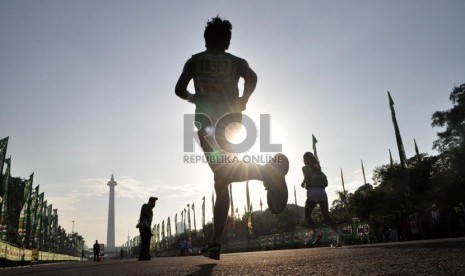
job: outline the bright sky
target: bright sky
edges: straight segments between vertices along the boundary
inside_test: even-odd
[[[114,173],[116,182],[116,246],[139,233],[135,227],[141,206],[152,194],[160,198],[154,211],[155,224],[171,217],[174,232],[174,217],[188,204],[195,203],[197,227],[201,224],[201,198],[206,195],[207,222],[211,220],[212,174],[207,164],[183,164],[183,115],[194,111],[194,106],[175,97],[174,87],[185,61],[193,54],[204,50],[203,30],[207,20],[219,14],[233,23],[233,34],[229,52],[246,59],[258,75],[258,85],[245,113],[257,121],[259,114],[271,114],[271,142],[280,144],[292,163],[288,176],[289,202],[294,203],[293,188],[297,187],[297,203],[304,205],[305,191],[300,187],[303,152],[312,150],[312,132],[318,140],[318,153],[323,169],[330,181],[327,191],[331,204],[337,190],[341,190],[340,171],[342,167],[347,190],[353,193],[363,182],[360,163],[362,158],[369,183],[374,168],[389,162],[389,148],[395,160],[399,160],[386,90],[391,92],[407,156],[414,156],[414,138],[422,153],[437,154],[431,149],[438,130],[430,127],[432,113],[452,107],[448,97],[454,86],[465,82],[465,1],[423,1],[201,1],[134,1],[98,0],[64,1],[2,0],[0,7],[0,138],[10,136],[7,154],[12,156],[12,175],[25,178],[35,172],[34,186],[39,185],[48,202],[58,209],[59,223],[70,233],[74,219],[74,230],[83,235],[88,246],[96,239],[106,243],[109,188],[106,184]],[[251,182],[251,196],[254,210],[258,210],[261,197],[266,207],[266,195],[261,182]],[[245,203],[245,184],[236,182],[233,186],[234,202],[242,215]]]

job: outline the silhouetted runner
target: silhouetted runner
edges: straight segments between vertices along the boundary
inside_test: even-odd
[[[333,229],[337,234],[337,239],[336,246],[338,247],[342,246],[341,239],[341,235],[336,223],[330,218],[328,210],[328,200],[325,188],[327,187],[328,183],[326,175],[322,171],[319,162],[311,152],[306,152],[303,156],[304,165],[302,168],[304,179],[301,186],[307,190],[307,199],[305,205],[305,215],[308,225],[313,231],[313,244],[317,244],[322,238],[322,233],[317,233],[316,225],[311,217],[313,209],[315,208],[317,204],[320,206],[321,212],[324,219]]]
[[[240,162],[221,162],[234,151],[225,137],[226,127],[235,122],[242,123],[242,111],[246,109],[246,105],[256,86],[257,76],[245,60],[226,52],[230,44],[232,25],[228,20],[223,20],[217,16],[207,23],[204,34],[206,51],[193,55],[185,64],[175,88],[176,95],[196,105],[195,118],[200,143],[210,167],[214,174],[215,192],[217,197],[214,208],[214,232],[211,241],[204,250],[207,257],[219,260],[221,246],[220,241],[225,225],[230,204],[228,185],[233,182],[240,182],[250,180],[259,180],[263,182],[266,189],[269,209],[274,213],[280,213],[287,204],[288,193],[285,178],[289,165],[286,155],[276,154],[272,161],[265,165]],[[239,96],[238,82],[240,78],[244,79],[243,95]],[[189,82],[194,79],[195,94],[190,93],[187,89]],[[210,136],[215,136],[215,141],[211,142]]]
[[[159,199],[156,197],[150,197],[147,203],[143,204],[141,208],[139,222],[136,227],[139,228],[141,242],[140,240],[140,251],[138,259],[140,261],[151,260],[151,258],[149,250],[150,246],[150,242],[152,235],[151,229],[151,225],[153,217],[153,213],[152,209],[155,207],[156,201]]]
[[[95,261],[99,261],[100,255],[99,257],[100,251],[100,244],[99,246],[98,240],[96,240],[93,246],[93,253],[94,255],[93,260]]]

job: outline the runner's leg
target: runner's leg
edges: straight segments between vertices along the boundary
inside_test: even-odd
[[[316,230],[316,226],[315,223],[311,217],[313,210],[317,204],[317,203],[308,199],[307,198],[305,205],[305,217],[307,222],[309,226],[314,232],[315,234]]]
[[[331,226],[334,231],[338,232],[337,224],[333,221],[329,215],[328,207],[328,203],[327,200],[326,201],[322,201],[319,203],[322,215],[325,221]]]
[[[213,219],[214,227],[213,232],[212,242],[220,242],[225,226],[227,218],[230,205],[230,199],[228,189],[228,183],[224,182],[215,182],[216,201],[214,207],[214,221]]]

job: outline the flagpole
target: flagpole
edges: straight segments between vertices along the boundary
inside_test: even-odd
[[[230,201],[231,214],[231,217],[233,221],[234,224],[234,205],[233,200],[232,187],[232,183],[229,184]]]
[[[422,161],[421,160],[421,155],[420,155],[418,147],[415,138],[414,140],[414,145],[417,158],[418,162]]]
[[[192,203],[192,207],[194,222],[194,233],[196,236],[196,222],[195,209],[194,202]]]
[[[177,224],[177,212],[175,215],[175,237],[176,237],[178,233]]]
[[[389,149],[390,163],[391,170],[393,167],[393,160],[391,150]]]
[[[312,133],[312,139],[313,149],[313,153],[316,159],[319,161],[319,160],[317,152],[316,143],[318,142],[314,135]]]
[[[247,209],[247,213],[251,212],[250,211],[250,201],[249,186],[249,181],[246,181],[246,195]]]
[[[205,225],[205,196],[203,196],[202,201],[203,202],[202,205],[202,228],[204,231]]]
[[[191,227],[190,212],[190,204],[187,204],[187,208],[188,220],[188,236],[191,237]]]
[[[344,196],[346,192],[345,185],[344,181],[342,168],[340,168],[341,176],[341,181],[343,189],[343,190]]]
[[[6,153],[8,144],[9,137],[4,137],[6,138],[0,139],[0,176],[3,174],[3,170],[4,162],[6,157]],[[0,184],[2,184],[2,179],[0,178]]]
[[[9,181],[10,175],[11,159],[11,155],[10,158],[5,159],[4,162],[6,163],[7,167],[5,171],[5,187],[4,194],[2,200],[0,204],[1,208],[0,219],[0,225],[1,229],[0,234],[0,239],[5,240],[3,241],[8,241],[9,216],[8,215],[9,209],[8,211],[9,193]]]
[[[390,105],[392,120],[394,127],[396,138],[400,159],[401,167],[405,168],[407,167],[406,162],[406,157],[404,148],[402,140],[400,133],[399,127],[397,122],[396,115],[394,107],[394,103],[388,90],[389,105]]]
[[[294,184],[294,192],[295,204],[297,207],[297,201],[296,192],[296,188]]]
[[[409,172],[407,166],[407,160],[403,144],[400,133],[399,127],[397,122],[396,115],[394,107],[394,102],[389,92],[390,91],[387,91],[392,118],[392,120],[394,127],[398,149],[402,171],[404,175],[403,179],[404,185],[405,185],[407,190],[406,195],[408,200],[410,200],[410,179]]]
[[[215,204],[214,195],[214,191],[212,191],[212,220],[214,220],[214,208]]]
[[[366,179],[364,167],[363,162],[363,160],[361,160],[362,172],[364,181],[364,185],[366,185],[367,184]]]

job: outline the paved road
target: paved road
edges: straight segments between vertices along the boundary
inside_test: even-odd
[[[378,244],[358,246],[347,246],[340,248],[309,248],[293,250],[266,251],[243,253],[222,254],[220,261],[211,260],[202,256],[154,258],[150,261],[139,262],[134,259],[116,260],[100,262],[75,262],[0,269],[0,275],[117,275],[465,275],[465,238],[454,239]]]

